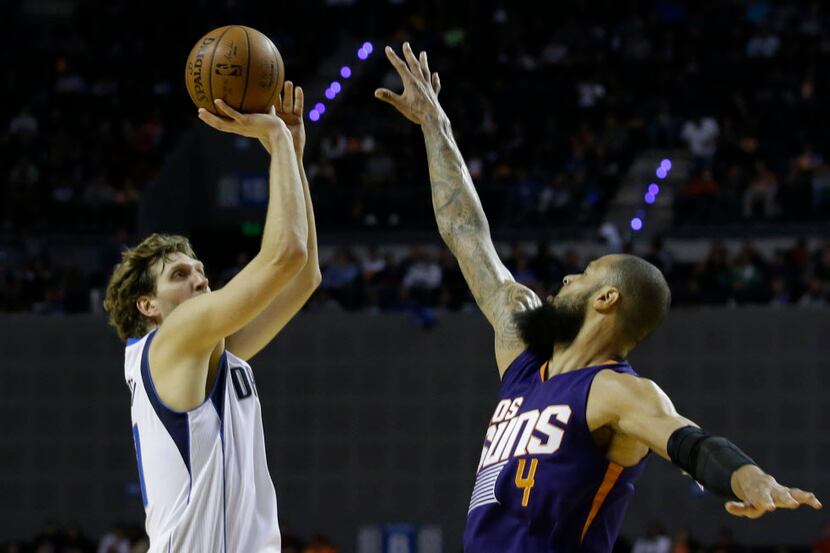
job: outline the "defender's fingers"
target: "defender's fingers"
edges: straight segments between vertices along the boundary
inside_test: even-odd
[[[749,503],[758,509],[766,511],[774,511],[776,507],[775,503],[771,494],[772,489],[768,491],[764,490],[749,494]]]
[[[787,488],[781,488],[773,490],[772,495],[774,502],[776,508],[797,509],[801,504],[792,496]]]
[[[749,504],[742,502],[731,501],[725,504],[725,508],[728,513],[734,516],[744,517],[752,519],[756,519],[764,515],[766,511],[757,508]]]
[[[403,44],[403,51],[405,59],[411,72],[415,75],[421,75],[421,70],[420,65],[408,41]]]
[[[214,102],[218,110],[232,119],[238,122],[242,122],[243,118],[243,115],[232,108],[226,103],[221,99],[216,99]]]
[[[814,493],[795,488],[790,488],[789,491],[792,497],[801,504],[807,505],[815,509],[822,509],[823,506]]]
[[[437,72],[432,74],[432,86],[434,91],[436,95],[440,93],[441,87],[440,79]]]
[[[387,89],[383,88],[380,88],[375,90],[374,96],[380,100],[390,104],[397,108],[398,108],[402,101],[402,96],[394,93]]]
[[[407,79],[413,77],[406,63],[402,59],[398,57],[394,50],[390,47],[386,45],[385,52],[387,57],[405,83]]]
[[[421,51],[419,58],[419,61],[421,70],[421,74],[425,81],[429,83],[431,79],[431,73],[428,64],[427,55],[425,51]]]
[[[282,111],[286,113],[293,113],[294,107],[294,89],[292,81],[287,80],[284,84],[284,88],[282,98]]]
[[[293,113],[296,115],[302,115],[304,108],[304,94],[301,86],[297,86],[294,90],[294,100]]]

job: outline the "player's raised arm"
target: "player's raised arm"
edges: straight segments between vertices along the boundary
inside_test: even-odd
[[[458,261],[467,283],[478,305],[494,328],[496,335],[496,359],[501,374],[525,347],[512,320],[515,312],[540,305],[540,300],[531,290],[517,282],[499,259],[490,235],[489,226],[468,170],[453,136],[449,119],[438,102],[440,80],[437,73],[430,73],[426,52],[421,52],[420,58],[416,58],[409,44],[403,46],[405,61],[399,58],[390,47],[386,47],[386,55],[402,79],[405,90],[399,96],[386,89],[376,89],[375,97],[390,104],[411,121],[421,126],[426,145],[435,217],[441,236]]]
[[[760,469],[754,461],[726,438],[711,436],[699,428],[691,421],[678,414],[668,396],[652,381],[632,375],[603,370],[594,380],[588,400],[587,419],[591,431],[608,426],[614,431],[634,438],[680,468],[711,492],[730,500],[724,506],[731,515],[756,518],[777,508],[794,509],[804,504],[819,510],[822,506],[813,493],[780,485],[773,477]]]
[[[270,342],[276,335],[297,313],[308,300],[321,281],[314,214],[308,182],[302,161],[305,143],[305,132],[303,120],[304,104],[304,95],[301,87],[294,87],[293,81],[286,81],[282,95],[276,107],[276,115],[284,121],[291,135],[302,187],[308,230],[308,235],[306,247],[308,260],[305,266],[256,318],[237,332],[229,337],[226,343],[226,348],[242,359],[248,360]],[[266,150],[271,154],[271,145],[266,141],[261,141]]]
[[[217,106],[228,118],[218,117],[200,109],[199,118],[216,129],[266,141],[271,152],[269,201],[260,252],[225,286],[216,292],[199,295],[183,303],[173,310],[160,328],[150,350],[150,360],[154,378],[166,391],[159,390],[163,400],[172,408],[192,408],[192,399],[204,396],[204,376],[181,368],[190,364],[186,360],[199,358],[213,351],[222,340],[238,331],[259,315],[305,266],[307,261],[308,223],[304,195],[290,132],[273,110],[268,114],[240,114],[222,102],[217,100]],[[195,367],[202,367],[205,363],[191,363]],[[202,388],[195,386],[200,381]]]

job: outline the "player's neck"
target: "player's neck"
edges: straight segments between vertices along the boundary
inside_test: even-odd
[[[580,369],[585,367],[599,365],[615,357],[624,357],[626,353],[617,343],[608,336],[606,329],[599,327],[593,327],[586,325],[582,329],[573,342],[555,344],[553,356],[548,367],[548,377]]]

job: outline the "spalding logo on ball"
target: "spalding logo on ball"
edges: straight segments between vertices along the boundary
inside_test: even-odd
[[[281,55],[270,39],[259,31],[249,27],[234,25],[217,28],[209,32],[198,41],[188,56],[185,73],[185,81],[189,95],[197,107],[204,108],[217,115],[214,99],[221,99],[238,111],[245,113],[260,113],[268,111],[275,102],[284,82],[284,65]]]

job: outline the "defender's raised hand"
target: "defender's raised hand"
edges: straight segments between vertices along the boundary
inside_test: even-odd
[[[441,110],[438,98],[441,86],[438,74],[430,72],[426,52],[422,51],[418,59],[415,55],[407,41],[403,46],[404,62],[389,45],[384,49],[387,57],[402,79],[404,90],[402,94],[396,94],[386,88],[379,88],[374,92],[375,97],[393,106],[413,123],[422,125],[426,118],[438,114]]]
[[[779,508],[788,509],[795,509],[804,504],[815,509],[821,509],[822,505],[813,493],[794,488],[783,487],[771,476],[756,466],[747,465],[735,471],[732,477],[732,485],[735,492],[743,501],[731,501],[725,504],[726,511],[735,516],[745,517],[754,519]]]

